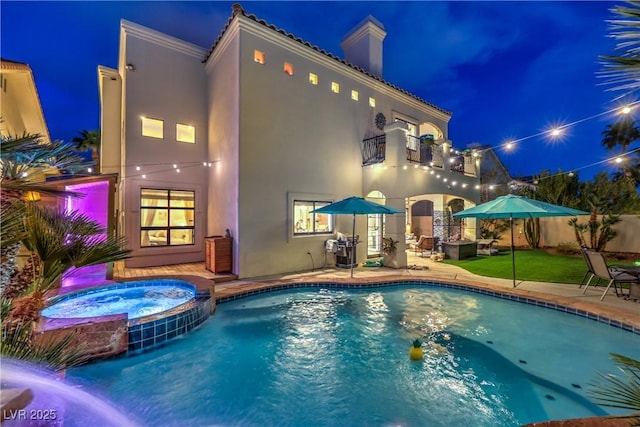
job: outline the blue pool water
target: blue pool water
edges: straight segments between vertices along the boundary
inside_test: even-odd
[[[157,280],[153,281],[143,281],[92,289],[58,297],[57,302],[41,311],[42,316],[50,318],[79,318],[94,317],[122,313],[127,313],[130,320],[163,312],[195,299],[195,288],[185,282],[176,280]]]
[[[640,336],[575,315],[454,289],[410,285],[370,290],[308,289],[270,293],[218,305],[216,313],[204,326],[163,348],[137,356],[106,361],[69,370],[66,378],[108,398],[143,425],[174,426],[514,426],[537,421],[601,415],[609,412],[590,403],[585,394],[599,372],[617,372],[609,353],[614,352],[640,359]],[[425,360],[412,363],[408,356],[409,345],[416,337],[424,340]]]

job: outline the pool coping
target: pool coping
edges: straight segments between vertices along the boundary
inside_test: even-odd
[[[501,286],[461,279],[430,278],[426,276],[418,277],[410,277],[399,275],[392,275],[381,277],[353,278],[312,278],[279,279],[260,281],[247,281],[240,283],[226,282],[223,288],[216,287],[215,292],[216,304],[223,303],[231,300],[278,290],[308,287],[328,286],[351,289],[361,289],[408,284],[439,286],[463,289],[469,291],[547,308],[576,315],[617,327],[636,334],[640,334],[640,313],[633,311],[563,296],[516,288],[509,289]]]

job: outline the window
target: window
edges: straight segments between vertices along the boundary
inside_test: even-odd
[[[191,125],[187,125],[178,123],[176,125],[176,140],[180,142],[195,143],[195,127]]]
[[[289,75],[292,76],[293,74],[293,65],[289,63],[285,62],[284,65],[284,72]]]
[[[331,84],[331,88],[332,92],[337,93],[341,92],[340,91],[340,87],[339,83],[333,82]]]
[[[352,90],[351,93],[351,99],[355,101],[358,101],[359,97],[359,94],[357,90]]]
[[[195,194],[193,191],[157,189],[146,189],[142,188],[140,199],[140,247],[194,245]]]
[[[163,121],[161,120],[144,117],[142,117],[142,135],[144,136],[161,139],[164,137],[163,132]]]
[[[376,105],[375,99],[373,97],[369,97],[369,106],[371,107],[375,107]]]
[[[309,83],[311,83],[313,85],[318,85],[318,77],[317,75],[313,73],[309,73]]]
[[[254,50],[254,61],[260,64],[264,64],[265,62],[265,53],[258,50]]]
[[[333,233],[333,216],[328,214],[317,214],[311,212],[314,210],[330,204],[330,202],[318,201],[312,201],[294,200],[293,230],[294,236],[317,234],[326,234]]]

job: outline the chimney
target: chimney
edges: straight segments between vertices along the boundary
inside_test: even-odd
[[[363,69],[379,77],[382,77],[383,65],[383,48],[382,43],[386,35],[383,24],[373,17],[369,15],[349,32],[344,38],[340,46],[341,46],[346,61]]]

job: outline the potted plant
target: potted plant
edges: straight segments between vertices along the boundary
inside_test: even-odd
[[[395,256],[397,251],[397,247],[398,241],[394,240],[390,237],[382,237],[383,266],[387,266],[397,268],[397,265],[395,261]]]

